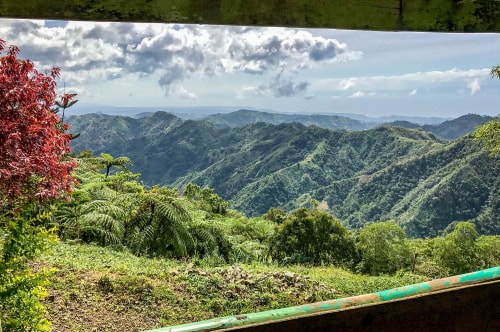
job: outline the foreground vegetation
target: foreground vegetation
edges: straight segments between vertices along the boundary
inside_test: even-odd
[[[87,152],[77,156],[78,168],[72,173],[80,181],[69,201],[62,200],[45,207],[49,216],[45,222],[57,228],[56,233],[61,239],[110,246],[142,256],[174,258],[179,259],[189,257],[211,260],[215,263],[239,263],[257,262],[287,264],[303,263],[311,265],[332,264],[357,272],[368,273],[374,275],[395,273],[399,271],[416,271],[429,276],[462,273],[490,266],[497,261],[499,253],[498,236],[480,236],[472,223],[458,221],[441,237],[422,239],[408,239],[403,229],[393,221],[377,222],[356,230],[350,230],[328,210],[322,202],[311,200],[308,207],[300,208],[288,213],[280,209],[272,208],[260,217],[248,217],[235,210],[229,209],[229,202],[225,201],[211,189],[189,184],[182,193],[178,189],[158,186],[147,188],[138,182],[139,175],[129,172],[127,166],[132,162],[126,157],[115,158],[106,154],[96,157]],[[436,267],[437,272],[422,271],[422,265]]]
[[[57,268],[57,272],[52,275],[48,295],[44,301],[54,330],[75,331],[137,331],[228,315],[274,309],[335,298],[361,294],[423,281],[425,277],[406,274],[390,277],[386,276],[372,277],[354,274],[332,266],[306,267],[298,265],[286,267],[259,263],[245,264],[215,264],[209,259],[191,259],[182,261],[139,257],[130,254],[92,245],[72,245],[60,243],[37,264]]]
[[[358,231],[349,230],[317,201],[311,201],[309,208],[300,208],[290,213],[274,208],[262,216],[249,218],[234,210],[211,189],[190,184],[181,195],[176,189],[161,187],[145,188],[137,180],[138,175],[127,171],[126,167],[131,161],[125,157],[115,158],[104,154],[98,157],[85,153],[77,157],[79,166],[73,173],[81,181],[72,195],[72,200],[53,202],[47,224],[57,227],[57,235],[65,241],[56,245],[53,250],[34,265],[58,269],[51,277],[48,295],[43,301],[48,311],[47,316],[56,330],[139,330],[241,313],[265,310],[366,293],[500,265],[500,236],[479,236],[472,223],[457,223],[446,236],[430,239],[408,239],[402,228],[391,221],[371,224]]]
[[[51,277],[47,296],[44,301],[47,311],[47,317],[53,324],[54,330],[77,331],[104,330],[109,331],[136,331],[236,314],[260,311],[373,292],[429,280],[426,276],[400,271],[393,275],[371,276],[355,273],[330,265],[317,266],[297,264],[287,266],[258,262],[226,264],[212,257],[173,259],[138,257],[127,252],[93,245],[60,243],[35,264],[57,269]],[[434,265],[426,265],[424,271],[441,273]],[[496,265],[499,259],[497,247]],[[413,243],[420,247],[422,243]]]

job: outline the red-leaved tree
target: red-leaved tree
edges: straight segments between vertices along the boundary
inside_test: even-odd
[[[0,206],[17,201],[30,201],[34,200],[43,201],[47,199],[60,197],[64,192],[69,192],[75,180],[69,172],[77,165],[67,156],[69,149],[70,135],[66,133],[68,128],[51,109],[56,100],[56,79],[59,75],[60,69],[54,68],[44,74],[37,71],[30,60],[22,60],[18,59],[19,49],[15,46],[7,46],[6,42],[0,39]],[[67,104],[74,95],[69,94],[62,97],[63,101]]]
[[[55,241],[52,231],[44,228],[45,216],[36,205],[61,196],[71,191],[72,184],[76,181],[70,174],[76,164],[68,157],[70,136],[67,132],[68,126],[60,120],[56,109],[51,109],[55,105],[65,108],[71,105],[74,94],[63,95],[61,102],[56,103],[56,79],[59,74],[59,68],[54,68],[45,74],[37,71],[31,61],[18,59],[19,49],[14,46],[8,46],[5,41],[0,39],[0,330],[11,331],[50,331],[50,323],[45,317],[44,308],[39,299],[45,295],[43,286],[47,283],[48,270],[44,269],[34,272],[28,264],[35,259]]]

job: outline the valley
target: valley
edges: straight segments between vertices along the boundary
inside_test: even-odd
[[[497,158],[489,156],[467,135],[474,127],[491,119],[471,114],[436,125],[422,125],[394,122],[362,130],[352,130],[363,126],[361,121],[331,115],[328,121],[321,121],[327,129],[311,123],[312,116],[302,118],[308,126],[297,122],[285,122],[285,116],[268,113],[238,111],[232,113],[212,115],[204,120],[184,120],[165,112],[152,113],[138,118],[93,114],[68,117],[72,132],[82,135],[71,143],[74,151],[91,150],[95,155],[105,152],[117,157],[127,155],[135,165],[130,169],[141,174],[141,180],[148,186],[157,184],[177,187],[182,192],[189,182],[212,188],[223,198],[231,202],[231,208],[244,212],[248,216],[262,215],[272,207],[289,211],[309,205],[312,199],[322,202],[326,209],[355,230],[370,222],[394,220],[412,237],[438,236],[461,220],[473,222],[482,234],[499,234],[499,209],[498,198],[500,170]]]

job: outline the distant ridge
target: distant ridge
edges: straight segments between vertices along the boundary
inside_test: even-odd
[[[433,125],[425,125],[421,126],[412,122],[402,121],[395,121],[388,124],[393,125],[400,126],[415,129],[421,129],[425,131],[431,132],[441,137],[448,139],[455,139],[471,132],[477,127],[496,118],[493,117],[475,114],[468,114],[451,120],[445,121],[439,124]]]
[[[323,128],[336,129],[362,130],[371,128],[374,124],[368,124],[361,121],[342,116],[334,115],[304,114],[284,114],[242,109],[237,111],[229,113],[219,113],[210,115],[204,118],[206,120],[212,123],[218,128],[231,127],[239,127],[258,122],[264,122],[276,125],[284,123],[291,123],[295,122],[303,124],[307,126],[312,125],[316,125]]]
[[[299,114],[283,112],[279,112],[268,109],[255,109],[246,107],[234,106],[193,106],[189,107],[171,106],[154,106],[132,107],[116,106],[95,104],[83,103],[77,103],[71,110],[71,114],[78,115],[97,113],[111,115],[137,117],[137,115],[142,116],[145,114],[158,112],[158,111],[171,113],[182,119],[193,119],[198,120],[214,114],[225,114],[242,110],[249,110],[273,114],[290,115],[315,115],[340,116],[360,121],[364,123],[368,123],[370,126],[395,121],[407,121],[416,123],[421,125],[430,124],[438,124],[453,118],[433,117],[426,117],[399,115],[392,115],[380,117],[373,117],[362,114],[337,112],[309,111]]]
[[[365,115],[361,114],[347,113],[324,113],[327,114],[343,116],[353,119],[368,123],[375,123],[379,124],[382,123],[386,123],[398,121],[402,121],[415,123],[420,125],[431,124],[438,124],[448,120],[452,120],[454,118],[446,117],[448,118],[438,117],[427,117],[413,116],[397,115],[393,115],[377,117],[372,117]]]

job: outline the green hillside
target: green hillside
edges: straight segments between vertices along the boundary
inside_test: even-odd
[[[72,150],[79,151],[90,148],[94,151],[102,151],[107,149],[110,144],[118,144],[121,142],[127,141],[135,137],[152,136],[156,135],[181,122],[181,120],[173,115],[165,112],[158,112],[139,119],[123,116],[115,116],[103,114],[89,114],[77,116],[70,116],[67,120],[71,127],[70,132],[74,134],[79,133],[80,137],[72,141]]]
[[[496,118],[489,116],[484,116],[476,114],[468,114],[452,120],[445,121],[439,124],[421,126],[412,122],[404,121],[395,121],[389,124],[414,129],[421,129],[430,132],[447,139],[455,139],[465,135],[473,131],[477,127]]]
[[[140,173],[145,184],[174,185],[182,190],[190,182],[212,188],[223,198],[231,202],[231,207],[252,216],[261,215],[274,206],[290,211],[301,206],[308,206],[313,198],[324,203],[328,209],[352,228],[360,228],[367,223],[392,219],[402,225],[410,236],[436,236],[458,221],[472,221],[482,234],[498,234],[498,180],[500,171],[497,158],[487,156],[468,136],[449,142],[423,131],[395,126],[384,126],[362,131],[333,130],[293,123],[274,125],[260,122],[233,128],[219,128],[207,121],[182,121],[164,112],[139,119],[94,115],[69,118],[73,132],[79,132],[83,135],[74,141],[74,150],[89,149],[95,153],[106,152],[116,156],[129,156],[134,163],[133,170]]]

